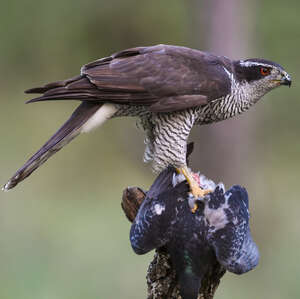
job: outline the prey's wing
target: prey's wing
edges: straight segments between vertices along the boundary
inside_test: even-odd
[[[108,102],[120,104],[139,105],[149,106],[150,111],[161,112],[169,112],[204,105],[211,101],[222,97],[230,92],[231,84],[230,79],[224,68],[231,69],[231,63],[228,59],[203,52],[183,47],[160,45],[151,47],[142,47],[130,49],[116,53],[108,57],[90,63],[82,67],[80,76],[69,80],[52,83],[40,88],[35,88],[27,91],[31,93],[45,93],[41,96],[28,102],[63,99],[74,99],[88,101]]]

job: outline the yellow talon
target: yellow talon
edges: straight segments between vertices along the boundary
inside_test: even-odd
[[[203,197],[208,194],[212,192],[213,191],[208,189],[206,190],[205,190],[201,188],[197,185],[193,185],[189,184],[191,189],[191,192],[195,198]],[[195,180],[193,181],[197,184],[195,181]]]
[[[176,168],[176,169],[179,174],[180,174],[184,175],[190,187],[190,190],[195,199],[201,197],[201,198],[208,194],[212,192],[213,191],[208,189],[206,190],[202,189],[198,184],[194,178],[192,174],[186,166],[178,168]],[[191,211],[193,212],[191,213],[195,213],[197,209],[197,205],[195,204]]]
[[[196,212],[198,208],[197,204],[194,204],[194,206],[191,210],[192,213],[195,213]]]

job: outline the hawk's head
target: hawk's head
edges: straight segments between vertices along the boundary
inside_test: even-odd
[[[278,64],[264,59],[252,58],[254,59],[240,60],[234,62],[234,67],[235,77],[239,84],[243,85],[248,87],[248,91],[255,95],[259,98],[269,91],[278,86],[283,85],[291,86],[291,78],[289,74]]]

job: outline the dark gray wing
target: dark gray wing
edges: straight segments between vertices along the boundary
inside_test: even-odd
[[[80,76],[68,80],[51,83],[40,88],[29,89],[27,93],[44,93],[43,95],[28,102],[63,99],[72,99],[135,105],[142,105],[149,106],[150,111],[163,112],[181,110],[187,108],[204,105],[229,93],[231,86],[230,79],[223,67],[231,70],[231,60],[203,52],[183,47],[160,45],[158,46],[133,48],[116,53],[108,57],[90,63],[82,67]]]

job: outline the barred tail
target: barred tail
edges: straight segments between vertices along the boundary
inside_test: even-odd
[[[91,125],[95,123],[95,115],[98,115],[98,120],[99,118],[99,112],[105,105],[98,103],[82,102],[77,108],[71,116],[65,123],[43,146],[20,168],[4,186],[1,190],[7,191],[13,188],[20,182],[30,175],[36,169],[45,162],[53,155],[83,131],[87,131]],[[104,121],[106,116],[102,116],[102,120]],[[96,124],[100,124],[99,120]]]

